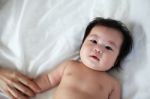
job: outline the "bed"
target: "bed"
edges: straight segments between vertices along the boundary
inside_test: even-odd
[[[35,77],[53,68],[58,64],[65,60],[70,59],[76,59],[79,55],[78,53],[85,29],[89,21],[90,21],[95,17],[113,18],[121,21],[125,23],[128,27],[132,33],[134,40],[134,46],[132,51],[122,64],[122,70],[119,72],[113,72],[112,75],[116,77],[120,80],[122,87],[122,99],[150,99],[150,79],[149,75],[150,67],[150,33],[150,18],[149,20],[150,12],[150,0],[0,0],[0,66],[4,66],[7,68],[16,69],[21,72],[31,77]],[[50,99],[53,90],[38,95],[32,99]],[[0,92],[0,99],[7,99],[7,97]]]

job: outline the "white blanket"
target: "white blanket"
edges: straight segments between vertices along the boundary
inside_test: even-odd
[[[150,68],[150,60],[150,22],[149,18],[150,14],[150,0],[0,0],[0,66],[3,66],[7,68],[16,69],[21,72],[31,77],[35,77],[44,72],[54,67],[59,63],[67,59],[77,57],[79,49],[84,33],[84,31],[89,21],[90,21],[95,17],[101,16],[102,17],[108,18],[108,17],[120,20],[124,22],[128,26],[132,33],[134,38],[134,47],[130,55],[126,59],[123,64],[123,70],[118,73],[113,73],[121,82],[123,90],[122,91],[122,99],[150,99],[150,77],[148,77]],[[50,99],[51,95],[51,91],[49,91],[36,96],[34,99]],[[0,99],[4,99],[3,95],[0,95]]]

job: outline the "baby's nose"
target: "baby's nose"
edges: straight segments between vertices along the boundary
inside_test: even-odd
[[[101,45],[97,45],[96,47],[95,45],[94,51],[97,53],[103,53],[104,51],[102,46]]]

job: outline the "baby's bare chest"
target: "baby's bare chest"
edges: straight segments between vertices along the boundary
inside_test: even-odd
[[[100,92],[104,91],[105,92],[110,90],[111,88],[111,84],[109,78],[106,77],[98,73],[89,72],[83,71],[79,72],[69,71],[71,72],[67,72],[64,76],[62,80],[63,85],[64,84],[66,83],[66,84],[71,86],[74,87],[79,88],[81,90],[85,91],[94,92],[92,91]]]
[[[78,99],[91,99],[90,97],[92,97],[92,99],[108,99],[106,98],[108,97],[110,92],[111,92],[111,84],[109,84],[108,78],[103,75],[102,75],[97,72],[93,71],[83,70],[85,68],[77,68],[80,70],[76,70],[76,68],[72,68],[72,69],[66,71],[59,86],[58,85],[58,90],[60,90],[62,94],[63,91],[63,94],[67,94],[76,95],[74,96],[78,98]],[[81,97],[83,98],[81,98],[80,98],[78,97]],[[69,97],[68,95],[67,97]],[[84,98],[83,97],[86,97]]]

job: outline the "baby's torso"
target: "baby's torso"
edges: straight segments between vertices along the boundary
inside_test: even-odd
[[[102,72],[95,71],[88,68],[77,62],[69,66],[65,69],[64,74],[60,83],[56,90],[56,91],[54,95],[54,99],[108,99],[110,92],[111,94],[112,88],[112,84],[110,78],[106,73]]]

